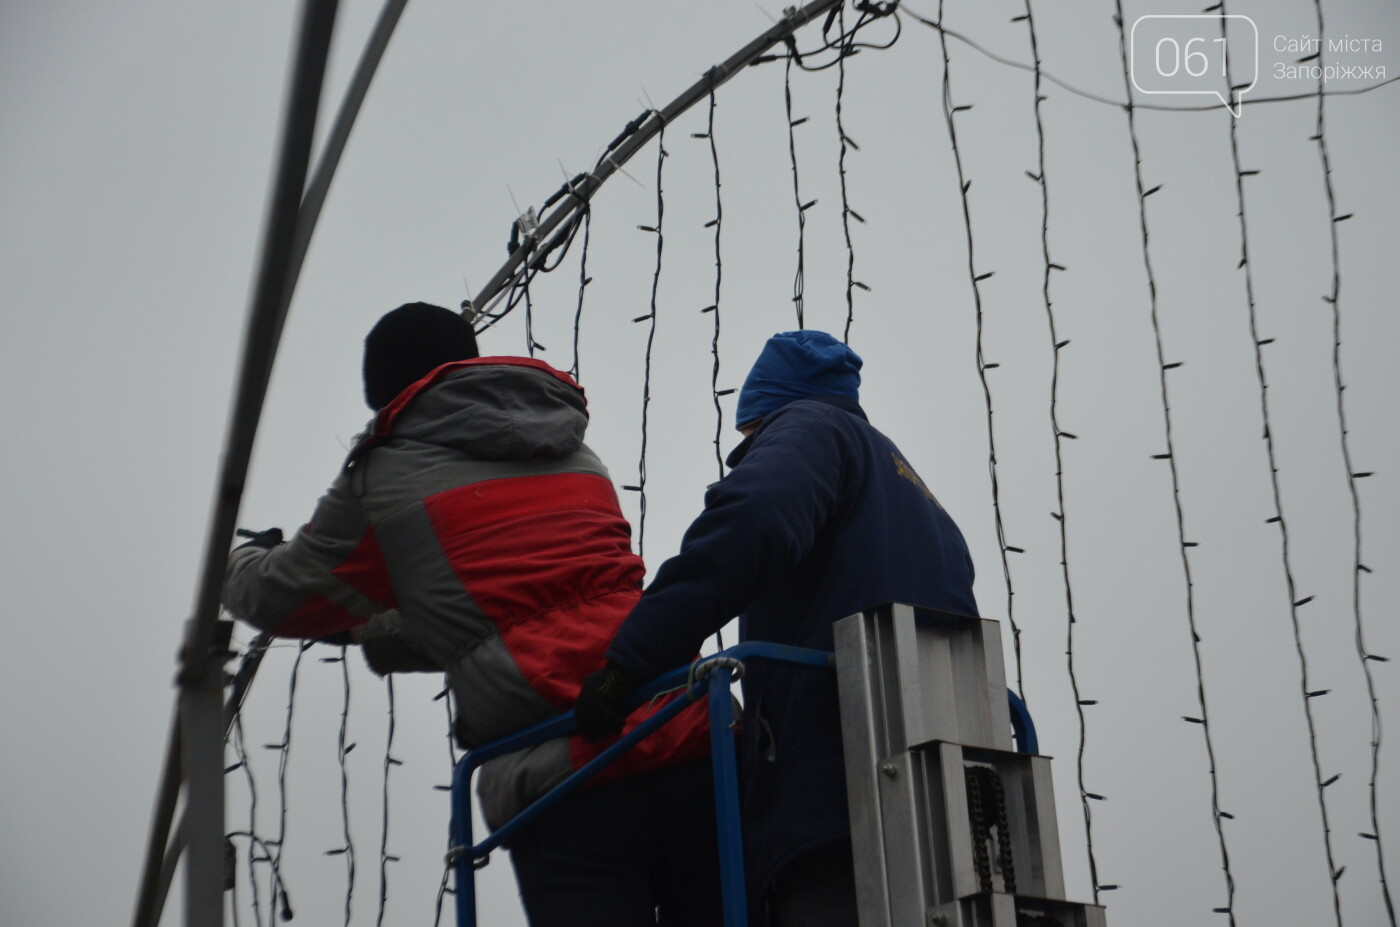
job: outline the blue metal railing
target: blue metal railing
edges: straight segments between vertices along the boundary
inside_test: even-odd
[[[684,691],[479,843],[473,843],[470,783],[474,771],[489,760],[574,732],[576,725],[571,711],[465,753],[455,767],[451,789],[451,847],[447,858],[455,873],[456,927],[476,927],[475,870],[486,864],[491,852],[587,782],[602,769],[702,697],[710,696],[709,707],[723,914],[725,927],[747,927],[747,905],[740,820],[735,738],[730,734],[734,722],[731,686],[742,674],[743,661],[753,658],[821,669],[834,667],[833,653],[761,642],[747,642],[695,663],[668,672],[639,689],[629,703],[635,707],[671,691]],[[1036,738],[1033,724],[1022,700],[1008,690],[1013,729],[1020,752],[1036,753]]]

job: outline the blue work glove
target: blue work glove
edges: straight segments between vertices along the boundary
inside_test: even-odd
[[[578,733],[588,741],[593,742],[615,736],[620,733],[630,711],[623,708],[629,697],[644,680],[608,662],[605,667],[585,677],[574,709]]]

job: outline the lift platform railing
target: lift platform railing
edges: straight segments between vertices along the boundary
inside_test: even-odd
[[[635,708],[668,693],[681,693],[482,841],[473,843],[470,782],[475,770],[490,760],[576,731],[574,712],[569,712],[465,753],[455,767],[451,789],[451,845],[447,858],[455,873],[456,922],[459,927],[476,927],[475,870],[485,865],[491,852],[509,841],[511,837],[581,787],[597,773],[698,700],[708,695],[723,912],[725,927],[747,927],[748,922],[739,803],[733,707],[730,687],[743,675],[744,660],[759,659],[830,671],[835,668],[833,653],[762,642],[746,642],[665,674],[637,690],[629,705]],[[1008,690],[1013,732],[1020,751],[1035,753],[1036,736],[1031,718],[1019,696]]]

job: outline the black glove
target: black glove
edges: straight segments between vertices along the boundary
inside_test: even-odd
[[[237,529],[236,536],[250,539],[245,543],[234,550],[250,547],[257,547],[269,549],[279,546],[285,541],[281,529],[276,527],[257,532],[246,529]]]
[[[644,680],[608,662],[604,668],[585,677],[574,709],[578,733],[591,743],[620,734],[629,713],[623,707],[629,696]]]

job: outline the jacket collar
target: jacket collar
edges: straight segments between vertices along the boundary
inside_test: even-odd
[[[726,465],[731,468],[738,465],[747,454],[754,440],[784,411],[797,402],[810,402],[833,406],[868,423],[868,417],[859,404],[855,401],[843,396],[828,395],[807,397],[786,405],[765,417],[755,432],[742,440],[731,452],[726,460]]]

